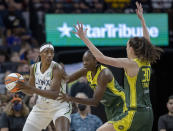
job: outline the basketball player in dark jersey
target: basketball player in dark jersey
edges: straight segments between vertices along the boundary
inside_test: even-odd
[[[95,58],[90,51],[86,51],[83,56],[83,68],[77,71],[71,75],[67,77],[68,79],[68,83],[73,81],[83,76],[86,76],[87,79],[91,88],[93,89],[94,93],[93,97],[84,99],[72,97],[65,94],[62,94],[61,99],[64,101],[70,101],[93,106],[97,106],[99,103],[100,102],[104,105],[106,114],[108,121],[107,123],[114,123],[114,122],[121,114],[126,112],[127,110],[126,104],[125,101],[125,94],[123,90],[115,79],[111,71],[106,67],[98,63]]]
[[[150,101],[149,90],[149,85],[151,73],[151,66],[150,64],[154,63],[158,59],[160,58],[160,54],[161,54],[163,50],[162,49],[151,44],[149,35],[145,22],[143,15],[143,10],[142,5],[137,2],[136,5],[137,6],[136,13],[141,22],[143,30],[143,37],[135,37],[128,40],[126,49],[128,58],[113,58],[103,55],[92,43],[86,36],[86,32],[88,31],[83,29],[83,25],[78,23],[78,26],[75,26],[76,32],[74,32],[75,34],[79,36],[82,41],[86,44],[92,53],[99,62],[102,63],[120,68],[123,68],[125,72],[124,85],[126,97],[126,100],[128,111],[122,115],[117,119],[117,121],[112,124],[108,123],[105,123],[102,127],[97,130],[100,131],[151,131],[152,129],[153,117],[152,106]]]

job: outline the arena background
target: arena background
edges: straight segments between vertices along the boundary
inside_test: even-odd
[[[29,12],[29,17],[25,19],[25,26],[23,26],[21,22],[18,26],[21,27],[26,27],[27,31],[31,33],[33,38],[37,41],[36,47],[40,46],[44,42],[46,41],[46,31],[45,18],[46,14],[68,14],[75,13],[79,14],[90,13],[98,13],[103,14],[108,13],[115,14],[117,13],[134,14],[135,6],[134,4],[136,0],[128,0],[124,2],[119,2],[108,0],[82,0],[84,1],[76,0],[53,0],[47,1],[41,0],[39,1],[41,5],[45,5],[41,9],[37,9],[33,6],[34,4],[33,0],[29,0],[27,4],[24,4],[20,9],[21,12]],[[154,122],[153,131],[157,131],[157,125],[159,116],[163,114],[167,113],[166,103],[168,96],[173,95],[172,79],[173,69],[172,70],[173,64],[172,60],[173,56],[173,11],[172,7],[173,3],[171,0],[164,2],[168,5],[164,7],[158,6],[154,6],[155,3],[160,5],[158,1],[152,0],[141,0],[144,8],[144,12],[147,14],[154,13],[164,13],[168,14],[168,45],[164,46],[160,46],[165,50],[157,64],[152,65],[152,74],[150,86],[151,97],[151,101],[153,106],[154,114]],[[62,47],[55,47],[55,56],[54,60],[65,64],[72,64],[77,63],[82,61],[82,54],[88,49],[84,46],[79,46],[77,47],[73,46],[67,47],[60,46]],[[114,57],[126,57],[126,50],[125,46],[98,46],[99,49],[106,55]],[[14,72],[16,71],[15,63],[11,67],[11,63],[8,58],[5,62],[1,63],[0,61],[0,71],[1,77],[9,69]],[[121,85],[123,85],[123,70],[111,67],[110,68]],[[10,50],[16,48],[10,47],[5,42],[5,44],[1,42],[0,46],[1,52],[3,49],[3,53],[8,54]],[[2,36],[7,37],[5,32],[11,27],[6,26],[6,24],[2,24],[0,30],[1,28],[1,39],[3,38]],[[94,114],[98,114],[105,123],[106,120],[104,113],[98,112]],[[20,4],[23,3],[19,0],[16,1],[14,0],[14,3]],[[75,3],[80,3],[81,5],[76,6]],[[42,15],[39,15],[38,11],[41,11]],[[8,6],[6,2],[6,11]],[[4,13],[0,12],[2,17]],[[55,4],[54,8],[50,7]],[[35,46],[34,43],[30,45]],[[25,5],[26,8],[22,7]],[[26,13],[25,18],[28,14]],[[102,106],[101,109],[103,111]],[[0,83],[3,84],[3,82]]]

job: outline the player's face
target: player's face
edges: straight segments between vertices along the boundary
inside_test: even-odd
[[[54,50],[51,49],[51,48],[47,48],[45,49],[40,53],[41,59],[42,60],[46,62],[46,63],[50,63],[53,59],[54,55]]]
[[[134,54],[133,48],[131,46],[130,48],[129,40],[127,43],[126,50],[128,59],[129,58],[133,57],[132,56],[132,54]]]
[[[91,70],[95,69],[96,67],[97,62],[93,56],[89,53],[86,52],[83,56],[83,65],[86,69]]]
[[[173,113],[173,99],[170,99],[167,104],[168,111],[172,113]]]

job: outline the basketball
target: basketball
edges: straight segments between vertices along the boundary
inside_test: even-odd
[[[6,87],[9,91],[15,93],[13,92],[17,92],[21,90],[18,88],[20,86],[16,84],[18,83],[15,83],[19,80],[23,82],[24,82],[24,79],[22,75],[18,73],[12,73],[8,75],[5,79],[5,83]]]

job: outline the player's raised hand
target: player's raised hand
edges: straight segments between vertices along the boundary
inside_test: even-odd
[[[141,3],[140,4],[137,2],[136,1],[137,10],[136,8],[136,13],[139,19],[142,20],[143,18],[143,9]]]
[[[78,21],[77,23],[77,27],[75,24],[74,27],[76,29],[76,33],[75,31],[72,31],[72,32],[81,38],[81,39],[85,37],[87,33],[87,29],[84,30],[83,25],[84,24],[80,24]]]

